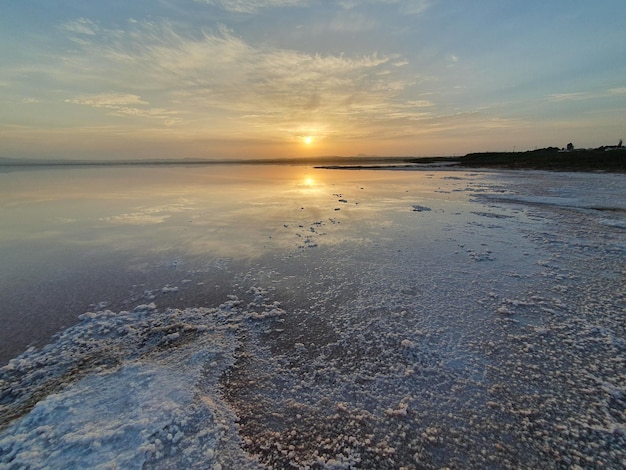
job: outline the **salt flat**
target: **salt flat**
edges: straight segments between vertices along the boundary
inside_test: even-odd
[[[553,468],[620,467],[626,465],[626,335],[623,318],[626,311],[626,176],[618,174],[443,170],[395,171],[360,171],[241,166],[237,168],[196,168],[84,170],[6,178],[0,215],[5,226],[0,259],[14,268],[1,274],[6,365],[0,371],[0,463],[1,467],[152,468]]]

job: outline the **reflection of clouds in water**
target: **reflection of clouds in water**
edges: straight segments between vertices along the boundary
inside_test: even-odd
[[[181,212],[190,209],[186,205],[180,204],[175,204],[157,207],[147,208],[139,208],[139,211],[101,218],[98,220],[114,223],[137,225],[144,225],[159,224],[164,222],[172,216],[172,213]]]
[[[64,217],[56,217],[55,219],[57,222],[65,224],[66,223],[72,223],[77,222],[77,220],[76,218]]]
[[[163,222],[168,219],[171,215],[153,215],[145,214],[138,212],[137,213],[123,214],[118,216],[114,216],[100,219],[101,220],[114,223],[130,224],[137,225],[158,224]]]

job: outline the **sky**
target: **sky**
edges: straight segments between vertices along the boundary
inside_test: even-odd
[[[401,156],[460,155],[475,151],[512,151],[573,144],[577,147],[613,145],[626,136],[626,3],[622,0],[479,0],[167,0],[4,0],[0,17],[0,157],[105,159],[186,158],[237,159],[359,154]]]

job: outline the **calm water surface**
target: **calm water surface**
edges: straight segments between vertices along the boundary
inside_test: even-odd
[[[195,271],[216,272],[207,283],[219,286],[197,292],[198,296],[223,293],[229,276],[209,268],[225,263],[246,263],[275,252],[287,255],[305,250],[340,244],[366,248],[381,240],[402,223],[397,217],[413,216],[412,205],[421,205],[440,212],[437,225],[422,224],[418,236],[428,238],[453,214],[446,209],[460,209],[468,197],[462,192],[437,189],[457,182],[450,172],[359,171],[331,171],[304,166],[256,165],[216,165],[208,166],[170,166],[39,168],[0,172],[0,264],[5,267],[0,274],[0,318],[5,326],[0,334],[0,362],[5,362],[30,344],[38,344],[63,327],[75,322],[78,315],[93,307],[127,308],[149,289],[181,282],[181,275]],[[187,290],[186,295],[170,295],[168,299],[174,307],[199,299]]]

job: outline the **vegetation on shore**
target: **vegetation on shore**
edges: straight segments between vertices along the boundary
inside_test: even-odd
[[[495,152],[471,153],[459,159],[459,165],[466,167],[478,167],[516,169],[534,169],[566,171],[597,171],[626,172],[626,148],[617,147],[602,147],[595,149],[587,149],[563,151],[555,147],[523,152]]]
[[[434,166],[510,169],[529,169],[559,171],[585,171],[626,172],[626,148],[621,146],[606,146],[594,149],[566,150],[553,147],[521,152],[489,152],[471,153],[461,157],[389,157],[368,161],[353,157],[349,164],[345,161],[321,165],[320,168],[335,169],[400,169],[405,168],[410,169],[420,165]]]

